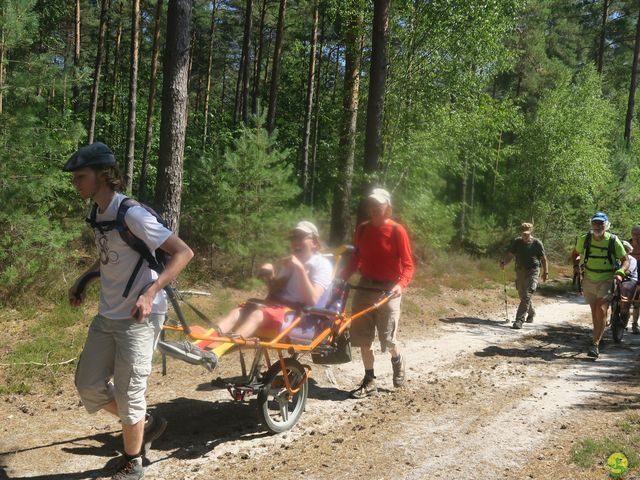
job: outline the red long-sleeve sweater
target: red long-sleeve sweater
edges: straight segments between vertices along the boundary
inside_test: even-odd
[[[413,258],[408,234],[403,226],[391,220],[387,220],[384,224],[378,227],[367,221],[359,225],[356,229],[354,240],[355,250],[349,263],[341,275],[346,281],[355,271],[359,270],[363,277],[373,280],[397,283],[404,289],[408,284],[413,276],[414,268]]]

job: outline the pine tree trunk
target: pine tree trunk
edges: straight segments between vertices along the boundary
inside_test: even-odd
[[[133,174],[135,147],[136,127],[137,95],[137,87],[139,60],[139,41],[140,19],[140,0],[132,0],[131,23],[131,40],[129,98],[129,106],[128,125],[126,138],[127,140],[125,173],[125,188],[127,193],[131,195],[133,182]]]
[[[192,7],[191,0],[169,0],[165,53],[164,54],[162,108],[159,155],[156,185],[155,203],[171,229],[177,233],[179,225],[181,200],[184,151],[187,121],[189,48]]]
[[[364,172],[369,178],[378,171],[383,152],[382,133],[383,126],[385,86],[387,69],[387,43],[388,21],[390,0],[374,0],[374,7],[370,72],[364,146]],[[366,200],[364,194],[358,210],[358,222],[366,218]],[[371,182],[365,181],[363,188],[366,193],[371,187]]]
[[[263,57],[264,31],[264,24],[267,8],[267,0],[263,0],[258,34],[258,44],[255,68],[253,78],[254,78],[251,109],[252,114],[256,114],[258,99],[261,94],[260,82]]]
[[[138,193],[138,197],[143,200],[146,200],[146,195],[147,173],[151,148],[153,132],[153,123],[157,85],[157,68],[159,52],[162,9],[163,0],[157,0],[155,12],[152,53],[150,72],[148,105],[146,119],[146,128],[139,182]]]
[[[196,30],[195,28],[191,30],[190,47],[189,55],[188,74],[188,85],[187,89],[191,92],[191,83],[193,80],[192,72],[193,62],[195,56],[195,52],[196,42],[195,44],[197,28]]]
[[[465,240],[466,226],[467,221],[466,216],[467,202],[466,204],[467,192],[468,162],[466,154],[464,158],[463,168],[463,172],[461,180],[461,206],[459,220],[459,230],[458,234],[459,242],[461,243]]]
[[[271,45],[273,33],[273,29],[269,29],[268,34],[267,40],[266,55],[266,62],[264,72],[264,77],[262,81],[263,86],[262,89],[266,88],[269,76],[270,56],[269,54],[271,49]]]
[[[315,0],[313,10],[313,18],[310,42],[309,72],[308,72],[306,93],[304,123],[304,127],[302,143],[302,182],[303,196],[305,203],[310,204],[310,175],[309,152],[309,144],[311,132],[311,124],[314,95],[317,37],[318,15],[319,17],[318,2]]]
[[[120,61],[120,56],[122,33],[123,29],[122,20],[122,16],[123,2],[120,2],[120,6],[118,16],[118,25],[116,30],[115,45],[115,49],[113,63],[112,88],[112,92],[110,104],[110,113],[114,115],[116,111],[117,93],[117,87],[119,79]]]
[[[360,79],[360,72],[362,57],[362,13],[355,12],[346,29],[344,94],[343,101],[343,118],[339,152],[341,156],[338,170],[341,174],[339,183],[334,195],[331,218],[330,245],[338,245],[344,243],[348,233],[352,231],[350,209],[355,150],[356,133]]]
[[[499,173],[499,167],[500,155],[502,143],[503,132],[502,131],[499,133],[498,142],[496,156],[496,160],[495,164],[493,182],[492,193],[492,197],[495,202],[496,192],[497,180]]]
[[[94,140],[95,128],[99,90],[101,71],[103,61],[106,30],[107,13],[110,5],[110,0],[101,0],[101,11],[99,31],[99,36],[94,71],[94,75],[90,108],[88,143],[92,144]]]
[[[624,137],[628,147],[631,142],[631,135],[634,112],[635,98],[637,87],[638,66],[640,59],[640,15],[639,13],[637,22],[635,39],[633,61],[632,66],[630,87],[625,125]]]
[[[318,62],[316,74],[316,83],[315,92],[316,100],[315,105],[312,149],[311,172],[310,200],[309,204],[313,208],[314,204],[317,164],[317,158],[319,139],[319,128],[321,97],[321,89],[322,55],[324,43],[325,27],[325,14],[324,9],[322,9],[321,16],[321,26],[320,33]]]
[[[367,119],[365,133],[364,164],[364,173],[369,174],[375,173],[378,169],[383,152],[382,139],[382,130],[384,110],[384,100],[387,63],[387,40],[388,20],[390,0],[374,0],[374,9],[370,74],[367,110]]]
[[[110,38],[111,16],[110,12],[111,8],[111,0],[109,0],[109,7],[108,12],[106,17],[105,32],[104,54],[103,69],[103,75],[105,80],[110,78],[110,72],[109,68],[110,62]],[[107,112],[108,104],[108,97],[107,88],[102,88],[102,104],[101,108],[103,112]],[[105,86],[109,84],[107,83]]]
[[[80,0],[76,0],[75,3],[74,37],[74,80],[72,92],[72,106],[74,113],[78,114],[80,110],[80,91],[79,80],[81,44],[81,15]]]
[[[250,58],[252,30],[252,16],[253,0],[246,0],[244,29],[243,42],[243,53],[241,71],[242,78],[241,87],[241,94],[240,98],[241,106],[241,119],[244,124],[247,124],[248,120],[248,98],[250,67],[251,63]]]
[[[598,52],[597,63],[597,69],[598,73],[602,73],[603,67],[603,62],[604,58],[606,26],[608,14],[608,9],[610,0],[602,0],[603,4],[601,26]]]
[[[215,22],[216,4],[215,0],[211,1],[211,18],[209,34],[209,44],[205,95],[204,104],[204,110],[203,115],[204,119],[203,134],[203,149],[206,145],[208,132],[210,99],[211,95],[211,84],[214,44]]]
[[[279,85],[281,64],[285,29],[285,22],[286,6],[287,0],[280,0],[280,3],[275,43],[273,59],[268,111],[267,118],[267,130],[270,134],[275,128],[277,100]]]
[[[5,81],[4,68],[6,47],[5,46],[5,36],[4,25],[0,30],[0,114],[4,113],[3,112],[3,92]]]
[[[223,116],[225,111],[225,107],[226,81],[226,61],[227,60],[223,61],[222,74],[222,84],[221,88],[220,105],[220,115]]]
[[[244,51],[242,51],[240,61],[238,65],[238,71],[236,79],[236,85],[234,99],[234,104],[233,119],[232,117],[233,125],[237,123],[240,116],[241,110],[241,92],[242,77],[244,57]]]
[[[334,78],[332,92],[332,96],[331,105],[335,104],[335,99],[339,76],[340,54],[340,46],[339,44],[336,48],[336,57],[334,74]]]

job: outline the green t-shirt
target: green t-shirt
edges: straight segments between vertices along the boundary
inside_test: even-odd
[[[586,260],[584,274],[587,279],[594,281],[599,281],[612,279],[614,274],[614,268],[609,261],[607,257],[607,252],[609,241],[611,234],[606,231],[603,240],[597,240],[592,236],[591,241],[590,254],[588,259]],[[627,255],[626,251],[619,238],[616,238],[614,252],[614,258],[619,260]],[[587,234],[578,238],[575,249],[582,257],[584,254],[584,245]],[[596,272],[589,269],[600,270],[607,270],[602,272]],[[606,257],[604,258],[594,258],[596,257]]]
[[[524,269],[529,270],[538,269],[545,254],[544,246],[540,240],[532,237],[529,243],[525,242],[521,237],[517,237],[512,243],[508,251],[515,257],[516,269]]]

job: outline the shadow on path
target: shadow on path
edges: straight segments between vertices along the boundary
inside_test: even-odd
[[[180,397],[169,402],[156,405],[154,410],[169,421],[165,434],[153,443],[153,450],[166,452],[169,454],[151,463],[160,462],[169,458],[183,459],[200,458],[215,450],[217,446],[230,441],[253,439],[270,435],[257,421],[255,401],[241,403],[233,401],[223,402],[217,401],[211,402]],[[73,480],[87,478],[96,478],[107,475],[119,460],[119,451],[122,447],[121,435],[119,431],[113,431],[67,439],[31,447],[19,448],[10,448],[0,452],[0,479]],[[6,473],[8,457],[32,450],[53,447],[62,446],[62,450],[70,454],[103,457],[111,457],[106,466],[81,472],[70,472],[30,476],[12,477]]]

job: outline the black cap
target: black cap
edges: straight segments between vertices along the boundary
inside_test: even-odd
[[[72,172],[81,168],[92,166],[94,167],[103,166],[115,166],[116,164],[115,157],[111,149],[106,145],[100,142],[96,142],[82,147],[72,155],[63,167],[62,170],[66,172]]]

